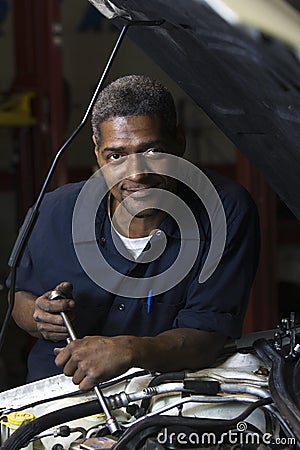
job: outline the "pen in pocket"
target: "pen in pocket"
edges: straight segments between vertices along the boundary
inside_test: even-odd
[[[148,293],[147,302],[147,313],[149,314],[151,310],[152,294],[153,292],[151,288]]]

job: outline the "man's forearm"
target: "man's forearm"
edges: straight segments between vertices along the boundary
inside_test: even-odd
[[[192,370],[206,367],[213,363],[222,349],[226,341],[226,337],[222,336],[217,333],[185,328],[179,328],[166,331],[155,337],[134,338],[132,344],[133,366],[161,372],[174,371],[188,369]]]
[[[225,342],[226,338],[213,332],[208,332],[191,329],[183,328],[166,331],[155,337],[116,336],[112,337],[100,336],[90,336],[70,342],[65,348],[55,349],[56,358],[55,362],[59,367],[63,367],[65,375],[72,376],[73,382],[79,385],[80,389],[85,390],[90,389],[98,383],[108,380],[122,374],[132,367],[138,367],[153,371],[162,372],[199,369],[208,366],[213,363],[217,356],[221,351]]]
[[[37,329],[37,325],[33,318],[34,309],[35,301],[37,297],[33,294],[29,292],[24,291],[20,291],[15,294],[15,302],[12,314],[13,318],[17,325],[32,336],[38,338],[42,336]]]

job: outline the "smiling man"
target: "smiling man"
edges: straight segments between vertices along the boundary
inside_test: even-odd
[[[164,165],[168,165],[168,161],[162,155],[170,154],[182,155],[184,148],[184,140],[179,130],[169,136],[164,129],[161,119],[158,115],[135,115],[137,116],[119,117],[113,118],[104,122],[99,125],[100,137],[93,136],[96,157],[100,168],[103,168],[103,172],[107,182],[111,187],[111,212],[113,216],[118,206],[122,207],[122,212],[118,216],[119,231],[125,232],[121,225],[130,221],[129,238],[139,238],[147,236],[160,225],[166,214],[159,208],[160,194],[152,189],[160,189],[174,192],[176,188],[176,180],[161,174],[165,172]],[[114,186],[113,181],[120,171],[124,178]],[[131,166],[125,172],[122,159],[131,156],[125,162]],[[152,208],[143,209],[150,201]]]
[[[212,238],[212,225],[206,208],[191,186],[185,185],[180,179],[177,164],[185,149],[184,135],[177,123],[174,102],[168,90],[159,83],[144,76],[131,75],[121,78],[107,86],[100,94],[94,107],[92,119],[94,150],[102,175],[92,183],[105,182],[108,192],[101,201],[95,217],[85,218],[95,223],[96,246],[104,259],[119,277],[110,276],[107,267],[98,260],[89,259],[88,264],[97,275],[95,279],[79,261],[74,240],[73,213],[85,183],[68,184],[47,195],[41,207],[40,214],[18,271],[16,301],[13,314],[16,324],[38,339],[30,354],[28,364],[28,382],[64,371],[82,389],[89,389],[98,383],[116,376],[134,366],[161,372],[201,368],[213,363],[228,338],[236,338],[240,336],[249,293],[257,266],[259,242],[258,219],[255,205],[247,192],[240,186],[215,174],[207,174],[223,205],[226,218],[226,241],[222,256],[215,270],[205,282],[199,282],[199,275],[208,256]],[[67,332],[59,313],[66,310],[72,318],[78,339],[66,344]],[[195,257],[191,265],[183,264],[177,277],[171,270],[178,260],[181,251],[188,257],[194,251]],[[48,298],[52,289],[59,289],[66,298],[52,301]],[[184,217],[182,204],[193,214],[193,220]],[[85,242],[85,227],[81,226],[80,232]],[[146,285],[147,289],[139,297],[140,287]],[[83,202],[88,204],[90,199],[86,195]],[[131,289],[123,290],[127,281]],[[179,225],[176,215],[181,211]],[[175,218],[169,213],[175,211]]]

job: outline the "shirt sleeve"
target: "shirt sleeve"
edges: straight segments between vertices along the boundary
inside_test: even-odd
[[[39,290],[38,288],[38,284],[33,267],[31,255],[29,250],[27,246],[26,246],[19,265],[17,268],[16,277],[16,282],[15,291],[27,291],[32,293],[38,295]],[[10,289],[11,281],[11,275],[9,275],[6,280],[6,285],[8,289]]]
[[[251,286],[256,272],[259,254],[259,221],[256,207],[254,201],[250,206],[236,217],[227,227],[227,235],[225,247],[222,257],[213,274],[203,283],[199,284],[199,268],[195,270],[193,278],[187,292],[185,307],[178,314],[173,323],[173,328],[193,328],[208,331],[215,331],[232,338],[239,338],[242,332],[242,325],[248,302]]]
[[[69,244],[72,240],[72,235],[71,220],[75,201],[82,183],[74,183],[65,185],[53,191],[46,194],[41,205],[38,216],[26,245],[16,273],[16,291],[27,291],[37,295],[41,295],[48,290],[52,289],[61,279],[60,269],[58,265],[59,255],[64,255],[65,245]],[[7,288],[10,288],[11,279],[9,275],[6,281]]]

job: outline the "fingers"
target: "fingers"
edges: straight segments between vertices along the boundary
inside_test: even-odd
[[[56,342],[67,339],[69,335],[62,318],[59,314],[53,314],[45,313],[44,311],[36,309],[33,315],[33,318],[36,324],[37,331],[41,334],[44,339],[49,340]]]
[[[36,327],[37,325],[37,329],[44,339],[53,341],[54,342],[58,342],[67,339],[68,335],[68,333],[65,327],[63,326],[57,326],[46,323],[41,322],[37,322]]]
[[[61,291],[67,298],[72,298],[72,296],[73,286],[71,282],[66,281],[58,284],[55,288],[55,290]]]
[[[55,364],[59,367],[63,367],[69,359],[71,355],[70,350],[70,344],[64,348],[55,348],[54,351],[54,355],[56,356],[55,360]]]
[[[73,377],[73,382],[79,385],[80,390],[89,390],[100,382],[104,382],[121,374],[126,372],[132,365],[131,353],[126,351],[128,341],[126,337],[87,336],[81,339],[77,339],[71,342],[63,350],[55,350],[56,357],[55,362],[57,366],[62,367],[65,375]]]
[[[67,376],[73,376],[75,373],[77,369],[78,362],[77,362],[71,357],[70,357],[64,362],[63,367],[64,365],[64,374]],[[66,355],[62,355],[63,351],[56,359],[56,361],[60,359],[59,357],[66,357]],[[78,384],[81,380],[80,378],[78,382],[74,384]]]
[[[62,317],[60,313],[63,312],[67,312],[74,309],[75,303],[72,297],[72,284],[69,282],[62,282],[57,285],[55,289],[64,291],[69,298],[61,299],[49,300],[50,290],[36,299],[34,304],[33,319],[36,323],[37,331],[41,333],[42,337],[47,340],[51,340],[57,342],[65,339],[69,336]]]
[[[74,384],[79,385],[81,390],[87,390],[92,388],[96,383],[89,383],[89,385],[87,387],[83,388],[84,384],[83,381],[86,377],[86,374],[80,367],[76,368],[76,369],[72,378],[72,380]],[[86,382],[85,384],[87,384]]]
[[[79,385],[80,390],[89,390],[93,388],[97,383],[97,381],[95,378],[88,375],[87,372],[80,367],[80,363],[78,366],[71,360],[70,359],[64,368],[64,372],[66,376],[72,376],[72,380],[74,384]]]
[[[55,347],[54,352],[55,356],[56,354],[55,362],[58,367],[63,367],[63,371],[65,375],[71,377],[74,384],[79,385],[81,384],[85,377],[85,371],[81,370],[80,364],[73,359],[68,346],[62,349],[56,348]],[[84,390],[90,389],[94,386],[91,385]],[[81,386],[78,387],[83,390]]]
[[[51,340],[55,342],[66,339],[68,337],[68,333],[63,320],[59,313],[53,314],[55,313],[49,313],[40,308],[36,305],[33,315],[33,319],[36,323],[37,331],[39,331],[44,339]]]
[[[49,300],[48,297],[49,293],[50,295],[50,291],[36,299],[35,304],[37,308],[46,312],[53,313],[59,313],[63,311],[67,311],[74,308],[75,304],[74,300],[72,299],[61,299]]]
[[[64,367],[64,371],[65,375],[69,376],[73,376],[76,371],[78,367],[83,365],[82,360],[81,353],[80,344],[80,340],[77,340],[70,343],[62,349],[57,348],[53,350],[56,355],[55,364],[60,367]]]
[[[55,356],[59,355],[64,349],[65,348],[57,347],[55,348],[54,348],[53,352]]]
[[[33,315],[33,318],[36,323],[46,323],[54,325],[58,325],[63,326],[64,324],[63,320],[60,314],[59,313],[55,313],[53,312],[49,313],[39,307],[39,305],[36,305]]]
[[[99,362],[97,371],[93,372],[93,366],[92,362],[87,359],[82,353],[81,340],[77,340],[69,344],[63,349],[59,348],[54,348],[54,354],[56,355],[55,362],[57,366],[62,367],[65,375],[72,377],[73,384],[79,385],[80,390],[86,391],[91,389],[101,381],[99,371],[101,364]]]

